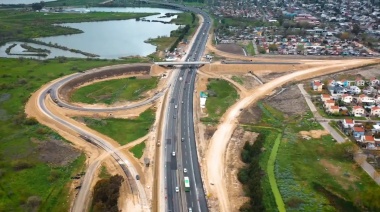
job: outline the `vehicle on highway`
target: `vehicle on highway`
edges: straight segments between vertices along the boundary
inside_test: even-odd
[[[184,169],[184,173],[187,173],[187,169],[185,167]]]
[[[178,194],[179,191],[179,187],[176,187],[175,190]]]
[[[136,180],[139,180],[140,179],[139,175],[136,175]]]
[[[177,109],[177,107],[179,106],[175,105],[175,109]]]
[[[184,140],[183,136],[181,139],[182,143]]]
[[[191,212],[192,212],[192,208],[189,208],[188,211]]]
[[[189,177],[184,177],[185,191],[188,192],[190,191],[190,182]]]
[[[180,77],[179,80],[182,81],[182,77]]]
[[[172,152],[172,156],[176,156],[176,153],[174,152]]]
[[[173,115],[173,119],[176,119],[176,115]]]
[[[184,103],[182,100],[182,105]]]

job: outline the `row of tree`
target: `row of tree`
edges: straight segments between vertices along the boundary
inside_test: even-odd
[[[184,38],[185,36],[189,31],[190,29],[190,25],[186,25],[186,26],[180,29],[179,30],[180,35],[179,36],[177,39],[170,48],[169,50],[170,52],[174,51],[175,47],[176,49],[178,45]]]
[[[96,212],[105,212],[103,211],[112,212],[119,212],[118,205],[119,192],[121,184],[124,180],[122,176],[118,175],[114,175],[107,179],[103,179],[98,181],[95,186],[94,190],[93,201],[93,211]]]
[[[265,138],[265,135],[260,134],[252,145],[246,142],[241,153],[241,160],[248,165],[239,170],[238,176],[238,180],[243,184],[244,191],[246,195],[250,197],[250,200],[243,205],[240,209],[240,211],[245,212],[250,212],[255,211],[259,212],[262,211],[266,211],[263,202],[263,191],[261,185],[261,180],[264,173],[259,164],[259,160]]]

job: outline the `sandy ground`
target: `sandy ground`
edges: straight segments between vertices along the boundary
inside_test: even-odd
[[[147,195],[148,201],[150,201],[152,197],[153,172],[151,168],[144,167],[143,162],[143,157],[149,157],[153,163],[156,136],[152,133],[124,147],[122,147],[115,141],[101,134],[70,118],[73,116],[109,117],[120,118],[129,118],[138,116],[142,112],[147,109],[150,105],[126,111],[120,111],[109,113],[102,113],[80,112],[58,107],[48,96],[46,99],[47,106],[51,112],[74,125],[86,130],[110,142],[112,145],[121,149],[126,148],[123,152],[128,159],[133,164],[137,171],[142,177],[141,181],[145,187]],[[84,152],[87,157],[86,164],[89,166],[99,160],[99,158],[103,152],[103,151],[83,140],[78,137],[77,133],[55,122],[51,119],[47,117],[38,109],[37,102],[37,97],[41,91],[51,84],[45,85],[32,95],[26,106],[25,111],[28,116],[34,117],[41,123],[51,128],[59,133],[63,137],[71,142],[74,147]],[[127,198],[121,198],[119,204],[121,208],[128,208],[128,212],[132,207],[137,209],[133,211],[140,211],[141,207],[136,197],[132,196],[126,182],[121,189],[121,197],[127,196]],[[147,144],[146,152],[140,161],[133,157],[131,153],[127,150],[136,143],[146,140]],[[123,172],[115,162],[111,159],[107,159],[105,163],[110,173],[114,174],[118,173],[124,176]],[[79,183],[74,181],[71,185],[71,201],[74,197],[74,188]],[[158,89],[161,89],[166,86],[166,80],[165,78],[158,84]],[[155,108],[160,106],[161,101],[159,99],[154,105]],[[96,184],[97,178],[95,176],[91,182],[92,186]],[[156,129],[157,121],[156,122],[152,129]],[[91,82],[93,83],[98,82],[98,80]],[[86,202],[91,201],[88,198]],[[124,77],[128,77],[131,75],[123,76]],[[156,121],[160,119],[156,117]]]
[[[321,138],[321,136],[326,135],[330,134],[329,133],[328,131],[324,130],[313,130],[309,131],[300,131],[299,134],[304,137],[309,136],[307,137],[316,138]]]
[[[358,60],[343,61],[345,62],[343,63],[336,61],[323,61],[320,67],[309,68],[301,71],[295,71],[287,75],[275,79],[267,83],[252,91],[250,96],[245,97],[232,106],[226,113],[224,116],[223,121],[218,127],[218,128],[211,139],[207,152],[206,159],[206,173],[207,179],[204,180],[210,199],[217,200],[219,204],[218,208],[214,208],[211,210],[220,211],[231,211],[231,206],[225,185],[227,183],[224,181],[225,175],[224,167],[226,167],[225,162],[225,154],[228,143],[235,128],[237,123],[236,119],[240,113],[240,109],[245,108],[259,99],[272,92],[277,87],[281,86],[286,83],[292,81],[300,80],[317,76],[336,72],[356,67],[375,62],[378,61],[374,59],[370,60]],[[215,185],[210,185],[211,182]],[[315,61],[313,65],[317,64]]]

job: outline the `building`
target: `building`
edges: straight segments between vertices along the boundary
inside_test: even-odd
[[[355,81],[356,86],[365,86],[365,81],[361,78],[357,78]]]
[[[368,148],[375,148],[375,141],[373,136],[369,135],[363,135],[360,140],[360,142]]]
[[[324,107],[327,109],[331,108],[330,107],[335,105],[335,101],[333,100],[326,100],[324,104]]]
[[[361,93],[361,89],[357,86],[351,86],[350,85],[349,90],[352,94],[360,94]]]
[[[362,135],[363,137],[365,133],[365,131],[363,127],[353,127],[352,132],[353,132],[353,136],[358,140],[361,139]]]
[[[371,115],[374,116],[380,116],[380,107],[374,106],[376,107],[372,107],[371,110]]]
[[[342,122],[343,127],[347,129],[348,128],[353,128],[355,124],[355,121],[352,119],[344,119]]]
[[[330,108],[328,109],[330,113],[337,114],[339,113],[339,106],[330,106]]]
[[[321,98],[322,102],[325,102],[327,100],[331,100],[332,98],[330,95],[326,94],[321,94]]]
[[[363,107],[359,106],[354,106],[352,110],[353,115],[356,117],[360,117],[365,115],[365,111]]]
[[[379,85],[379,80],[376,78],[371,78],[370,80],[370,84],[373,86]]]
[[[316,91],[322,91],[323,85],[325,85],[318,80],[314,80],[312,83],[313,90]]]
[[[341,100],[346,103],[348,104],[352,102],[353,98],[352,96],[348,94],[344,94],[343,96],[342,94],[342,99]]]

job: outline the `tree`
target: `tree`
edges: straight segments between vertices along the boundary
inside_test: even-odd
[[[352,31],[350,31],[356,35],[359,34],[361,30],[358,24],[354,24],[353,27]]]
[[[304,50],[304,45],[300,44],[302,45],[297,45],[297,51],[299,52],[303,52]]]
[[[43,4],[39,3],[34,3],[32,4],[32,8],[34,11],[38,11],[42,9],[43,8]]]
[[[341,34],[340,37],[342,40],[346,40],[350,38],[350,36],[349,32],[345,32]]]
[[[269,51],[272,52],[279,50],[278,49],[277,45],[276,44],[273,44],[269,45]]]

